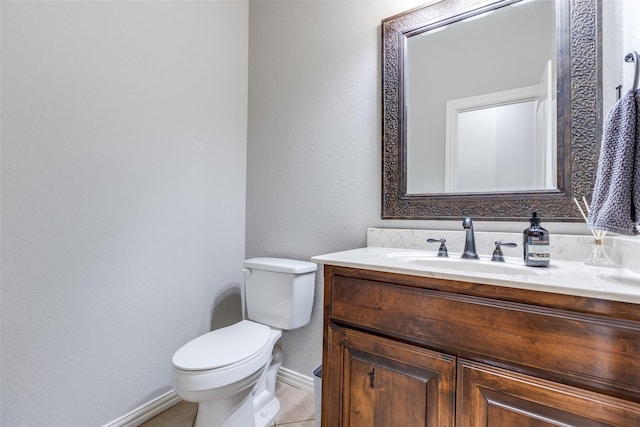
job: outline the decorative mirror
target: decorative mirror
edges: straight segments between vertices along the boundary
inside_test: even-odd
[[[601,127],[600,0],[442,0],[383,20],[383,174],[382,219],[451,219],[469,216],[490,220],[522,220],[536,211],[548,221],[582,221],[572,197],[591,197],[596,169]]]

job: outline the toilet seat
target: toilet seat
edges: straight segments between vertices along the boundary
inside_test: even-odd
[[[266,328],[267,334],[266,342],[256,352],[241,360],[232,361],[230,357],[223,363],[230,362],[232,363],[212,369],[201,368],[213,364],[208,361],[201,363],[195,359],[190,359],[184,355],[190,355],[194,349],[201,345],[190,346],[195,341],[199,341],[199,337],[182,347],[174,356],[174,364],[171,376],[171,382],[175,390],[184,393],[203,391],[209,390],[214,393],[219,389],[235,383],[239,386],[247,380],[254,381],[253,375],[260,372],[266,365],[272,357],[273,347],[283,334],[280,330],[272,329],[267,326],[248,321],[241,321]],[[242,339],[237,335],[231,335],[234,339],[224,342],[220,339],[201,340],[210,343],[217,342],[217,346],[212,353],[218,352],[228,354],[234,353],[220,350],[240,346],[246,350],[252,346],[243,346],[248,340]],[[228,327],[222,329],[232,328],[231,331],[243,330],[243,328],[252,328],[253,333],[258,329],[251,326],[241,325],[237,328]],[[257,333],[258,340],[252,342],[256,347],[262,343],[261,332]],[[182,369],[176,362],[187,367]],[[250,354],[249,350],[244,354]],[[214,336],[219,337],[220,333]],[[205,360],[205,355],[201,355]],[[179,357],[175,356],[180,353]]]
[[[207,333],[192,340],[179,349],[173,356],[173,364],[178,370],[195,371],[214,370],[238,364],[248,360],[261,353],[269,343],[271,329],[267,326],[247,320],[243,320],[235,324]]]

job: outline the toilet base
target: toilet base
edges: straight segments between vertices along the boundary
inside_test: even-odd
[[[282,362],[282,350],[280,344],[278,343],[274,346],[271,360],[261,379],[258,383],[253,392],[253,399],[255,427],[267,427],[271,425],[280,411],[280,403],[275,394],[277,373],[281,366]]]
[[[215,398],[204,400],[200,399],[199,402],[194,427],[228,427],[251,426],[254,418],[253,397],[252,389],[250,385],[255,383],[261,377],[261,372],[259,371],[241,382],[234,385],[231,393],[225,393],[225,390],[213,390],[209,393],[219,394]],[[197,401],[195,398],[190,401]]]
[[[235,393],[224,398],[219,397],[213,400],[201,401],[199,403],[194,427],[236,427],[240,426],[263,427],[269,427],[275,420],[280,411],[280,403],[275,394],[275,376],[281,364],[281,350],[277,345],[275,354],[267,368],[262,372],[258,372],[244,381],[248,383],[254,383],[259,376],[257,384],[253,389],[247,388],[242,393]]]
[[[267,427],[271,425],[275,420],[280,411],[280,403],[278,399],[274,396],[261,410],[254,413],[254,419],[255,427]]]

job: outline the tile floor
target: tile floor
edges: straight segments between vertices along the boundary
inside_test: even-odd
[[[281,404],[281,410],[273,426],[292,427],[315,427],[315,403],[314,394],[277,381],[276,388],[276,392]],[[189,402],[181,402],[144,423],[139,427],[192,427],[195,417],[197,408],[197,404]]]

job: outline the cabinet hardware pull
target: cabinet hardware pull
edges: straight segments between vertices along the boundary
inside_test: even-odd
[[[368,373],[369,381],[370,388],[374,388],[375,368],[372,368],[371,372]]]

